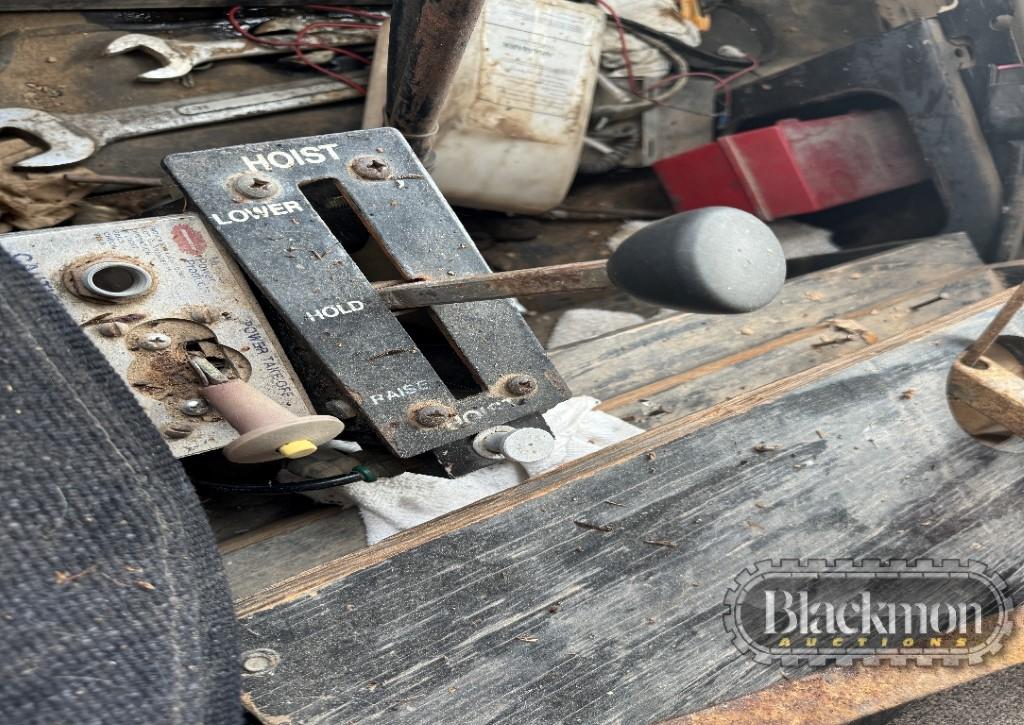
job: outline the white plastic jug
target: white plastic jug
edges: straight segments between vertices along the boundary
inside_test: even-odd
[[[455,78],[452,91],[443,108],[434,148],[436,159],[431,175],[451,204],[510,212],[537,213],[556,207],[565,197],[575,174],[593,98],[605,21],[603,12],[595,6],[556,0],[488,0]],[[364,129],[382,125],[389,32],[386,25],[379,34],[364,114]]]

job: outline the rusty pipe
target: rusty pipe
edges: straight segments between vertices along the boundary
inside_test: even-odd
[[[606,289],[613,285],[607,276],[607,260],[599,260],[536,268],[503,272],[433,281],[379,283],[375,285],[382,298],[391,309],[401,310],[436,305],[548,294]]]
[[[431,152],[441,110],[452,86],[457,69],[483,8],[484,0],[396,0],[392,15],[389,42],[387,93],[384,116],[386,123],[400,131],[429,170],[432,158]]]

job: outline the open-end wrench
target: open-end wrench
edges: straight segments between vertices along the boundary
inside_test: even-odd
[[[139,80],[158,81],[182,77],[201,65],[215,61],[259,56],[287,54],[295,51],[289,45],[265,46],[242,38],[205,41],[170,40],[150,35],[133,33],[121,36],[107,45],[105,52],[109,56],[142,49],[160,62],[162,67],[139,74]],[[370,29],[341,29],[309,34],[303,42],[339,46],[374,42],[378,31]],[[295,41],[296,35],[274,36],[274,40],[286,43]]]
[[[16,164],[20,168],[44,168],[82,162],[104,145],[121,139],[147,135],[175,129],[209,124],[251,116],[327,104],[361,97],[361,93],[333,80],[316,80],[267,86],[259,90],[244,92],[228,92],[197,97],[187,100],[129,107],[96,113],[58,114],[34,109],[17,107],[0,109],[0,130],[11,129],[34,136],[48,145],[49,149]],[[351,74],[353,79],[365,83],[367,74],[363,71]]]
[[[143,34],[129,34],[115,39],[106,48],[106,55],[120,54],[137,49],[145,51],[161,63],[161,67],[139,75],[140,80],[158,81],[182,77],[199,66],[215,61],[259,56],[287,54],[295,51],[287,46],[265,46],[242,39],[233,39],[214,41],[194,41],[170,40]],[[353,44],[374,42],[377,31],[368,29],[351,29],[310,34],[304,42],[342,46]],[[297,40],[294,35],[273,36],[275,41],[290,42]]]

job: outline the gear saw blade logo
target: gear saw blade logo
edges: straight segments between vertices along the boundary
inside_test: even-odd
[[[953,560],[885,560],[875,559],[793,560],[762,561],[738,575],[725,597],[724,624],[736,647],[759,663],[798,666],[852,665],[856,660],[869,664],[979,664],[987,656],[998,652],[1012,629],[1012,604],[1004,580],[981,562]]]

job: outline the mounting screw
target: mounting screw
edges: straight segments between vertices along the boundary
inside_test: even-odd
[[[154,332],[147,335],[140,341],[139,346],[148,351],[156,351],[168,348],[171,344],[172,340],[170,336],[166,334],[158,332]]]
[[[210,411],[210,405],[205,399],[199,398],[194,399],[188,399],[182,402],[179,407],[182,413],[189,416],[202,416],[206,414]]]
[[[427,405],[413,410],[413,417],[416,423],[421,426],[431,428],[440,426],[453,416],[451,409],[436,405]]]
[[[256,199],[266,198],[275,195],[280,191],[280,186],[276,181],[268,177],[260,176],[250,173],[244,173],[235,178],[233,185],[234,190],[245,197]]]
[[[163,435],[170,439],[183,439],[189,437],[195,428],[190,424],[186,423],[174,423],[166,426],[162,429]]]
[[[122,323],[116,322],[109,322],[98,325],[97,332],[102,336],[110,338],[120,337],[124,335],[125,331],[125,327]]]
[[[261,649],[248,652],[242,655],[242,668],[247,673],[254,674],[265,673],[277,666],[280,660],[279,656],[275,651],[267,649]]]
[[[537,388],[537,383],[532,377],[525,375],[516,375],[507,381],[505,385],[506,390],[511,394],[517,396],[524,396],[533,393]]]
[[[358,176],[368,180],[383,180],[388,178],[391,172],[390,168],[386,162],[379,158],[366,156],[367,157],[358,157],[351,162],[351,167]]]

